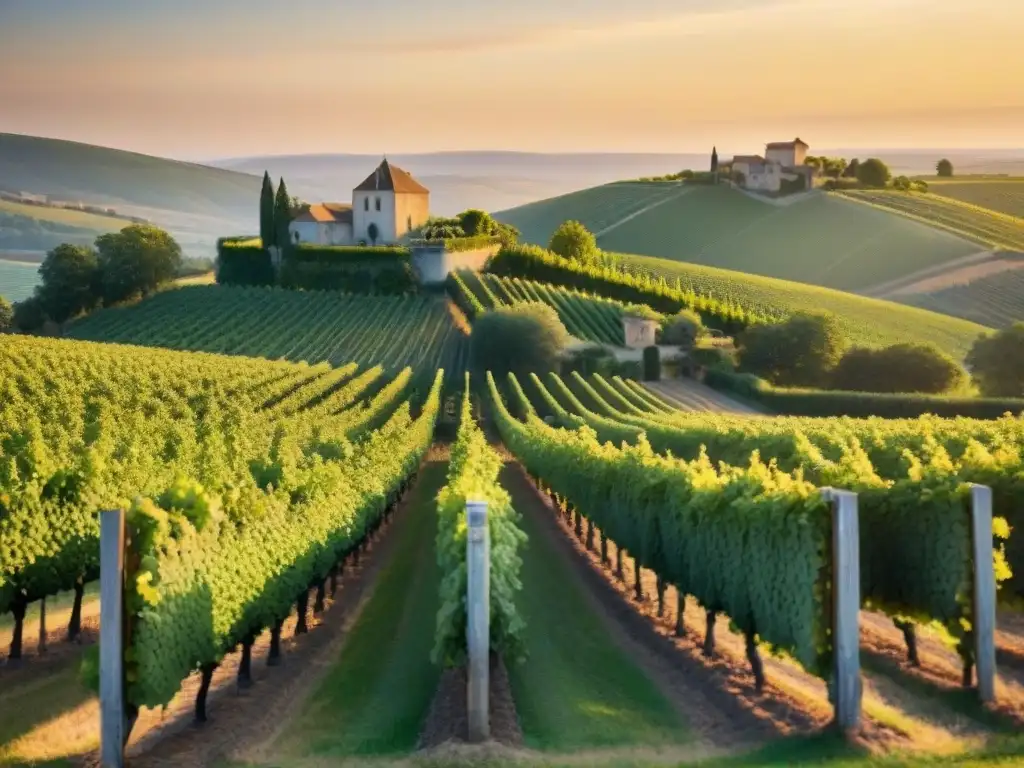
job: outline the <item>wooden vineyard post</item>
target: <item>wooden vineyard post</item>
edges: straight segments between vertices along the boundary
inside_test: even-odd
[[[821,495],[832,505],[832,587],[833,673],[835,720],[841,730],[848,732],[859,728],[861,718],[862,688],[860,673],[859,644],[860,576],[858,507],[857,494],[849,491],[824,488]]]
[[[996,588],[993,559],[992,494],[988,486],[971,484],[971,495],[972,539],[974,577],[973,606],[971,622],[973,635],[978,694],[981,702],[992,702],[995,698],[996,655],[995,650]]]
[[[127,726],[127,710],[125,701],[124,656],[124,564],[125,518],[123,509],[101,512],[100,549],[100,674],[101,760],[103,768],[121,768],[124,764],[124,749]]]
[[[468,501],[466,508],[468,534],[467,539],[467,629],[468,675],[467,693],[468,735],[470,742],[481,742],[489,739],[489,666],[490,644],[489,570],[490,566],[487,503],[483,501]]]

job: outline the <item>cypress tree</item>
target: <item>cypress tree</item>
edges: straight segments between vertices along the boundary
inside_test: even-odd
[[[711,173],[717,173],[719,164],[719,160],[717,151],[717,147],[715,146],[712,153],[711,158],[711,167],[710,169]]]
[[[273,220],[275,236],[275,244],[279,247],[284,248],[290,244],[289,225],[291,221],[290,200],[284,179],[281,178],[277,191],[273,211]]]
[[[264,247],[275,245],[274,210],[275,206],[274,191],[269,173],[265,171],[260,200],[260,236]]]

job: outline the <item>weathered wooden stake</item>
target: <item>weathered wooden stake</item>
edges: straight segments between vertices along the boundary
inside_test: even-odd
[[[237,673],[237,685],[239,689],[247,689],[252,686],[251,667],[251,651],[254,638],[250,636],[243,640],[242,647],[242,655]]]
[[[685,636],[685,623],[684,616],[686,600],[686,594],[676,587],[677,601],[677,606],[675,630],[675,637],[681,637]]]
[[[607,567],[609,564],[608,550],[607,543],[607,538],[602,530],[599,532],[601,565]]]
[[[325,603],[326,583],[325,579],[318,582],[314,603],[313,610],[314,615],[321,615],[325,610]]]
[[[122,768],[124,764],[124,746],[127,739],[128,723],[123,659],[124,655],[124,610],[123,597],[124,575],[125,517],[123,510],[102,511],[100,518],[100,698],[101,734],[101,761],[104,768]]]
[[[468,733],[470,742],[482,742],[489,738],[489,704],[490,616],[489,589],[490,575],[489,534],[486,501],[468,501],[466,511],[468,532],[467,539],[467,611],[468,684],[467,689]]]
[[[634,599],[639,602],[644,601],[644,596],[641,573],[641,567],[637,558],[634,556]]]
[[[623,549],[617,546],[616,551],[616,569],[615,574],[619,581],[624,581],[625,579],[623,568]]]
[[[920,664],[917,645],[916,626],[913,621],[894,618],[893,622],[896,628],[900,630],[903,634],[907,650],[907,660],[913,667],[920,667]]]
[[[821,495],[832,504],[832,549],[833,571],[832,575],[834,667],[833,671],[835,722],[844,732],[859,729],[861,719],[862,685],[860,674],[859,641],[860,581],[858,504],[857,493],[824,487]]]
[[[978,694],[982,702],[992,702],[995,698],[996,655],[995,650],[996,592],[993,557],[992,492],[988,486],[972,484],[971,488],[974,576],[973,608],[971,616]]]
[[[277,666],[281,664],[281,653],[280,638],[283,622],[283,620],[277,620],[271,628],[271,635],[267,661],[267,666]]]
[[[706,625],[705,638],[702,650],[704,656],[710,658],[714,656],[715,652],[715,626],[717,618],[717,612],[712,610],[706,610]]]
[[[307,617],[308,609],[308,588],[304,588],[300,594],[296,602],[297,614],[297,620],[295,630],[295,635],[308,633]]]
[[[80,576],[76,581],[74,588],[75,595],[71,614],[69,620],[67,632],[67,641],[73,641],[80,640],[81,628],[81,612],[84,593],[84,580]]]

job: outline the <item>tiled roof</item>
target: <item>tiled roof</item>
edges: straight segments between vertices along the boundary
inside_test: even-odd
[[[764,163],[765,159],[758,155],[741,155],[733,157],[732,163],[744,163],[753,164]]]
[[[297,222],[342,223],[352,224],[353,218],[352,205],[343,203],[321,203],[310,205],[308,210],[296,216],[293,220]]]
[[[794,141],[784,142],[773,142],[766,145],[766,149],[790,149],[794,148],[798,145],[801,145],[806,148],[810,148],[808,144],[797,137]]]
[[[354,191],[390,191],[398,193],[429,194],[429,190],[418,182],[407,172],[391,164],[385,159],[375,171],[360,184],[354,188]]]

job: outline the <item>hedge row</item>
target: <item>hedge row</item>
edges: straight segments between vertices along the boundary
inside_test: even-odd
[[[633,275],[612,267],[571,261],[539,247],[518,245],[503,248],[488,262],[487,271],[498,275],[518,277],[572,287],[628,303],[643,304],[666,314],[673,314],[685,308],[693,310],[700,314],[704,324],[731,334],[738,333],[754,322],[774,322],[776,318],[770,318],[727,302],[678,290],[661,279],[655,279],[645,275]]]
[[[410,242],[413,247],[443,247],[450,252],[458,252],[481,249],[499,244],[502,239],[493,235],[479,235],[468,237],[441,239],[417,239]]]
[[[764,380],[750,374],[738,374],[720,370],[709,369],[703,382],[716,389],[735,394],[763,405],[775,413],[798,416],[827,417],[833,416],[901,418],[915,418],[926,413],[948,418],[961,417],[981,419],[997,419],[1006,413],[1019,414],[1024,412],[1024,399],[977,398],[908,393],[872,393],[847,391],[775,388]]]

